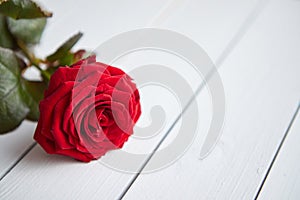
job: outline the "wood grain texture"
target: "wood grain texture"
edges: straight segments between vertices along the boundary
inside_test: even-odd
[[[287,137],[280,151],[268,176],[260,194],[258,199],[272,199],[276,200],[285,199],[298,199],[300,195],[300,190],[299,192],[300,184],[300,162],[299,164],[300,150],[299,146],[300,138],[300,114],[299,111],[288,133]]]
[[[251,28],[221,67],[220,72],[224,84],[226,96],[226,118],[222,136],[215,149],[205,160],[199,160],[199,154],[210,120],[211,113],[209,109],[201,110],[205,113],[200,114],[200,126],[197,139],[183,157],[170,167],[152,174],[143,174],[138,177],[126,194],[124,199],[253,199],[265,175],[298,105],[300,94],[299,63],[300,40],[298,36],[300,32],[299,24],[300,20],[300,3],[296,1],[275,0],[270,2]],[[203,99],[201,94],[197,99],[201,108],[210,107]],[[280,182],[274,183],[274,185],[282,186]],[[172,131],[176,133],[178,126]],[[296,196],[296,189],[288,188],[294,191]],[[184,114],[189,115],[190,110]],[[291,181],[297,181],[294,177]],[[271,199],[269,195],[265,199]]]
[[[105,167],[97,162],[86,164],[78,163],[68,158],[46,155],[38,145],[0,182],[0,196],[6,199],[31,198],[71,198],[84,199],[88,198],[115,199],[122,193],[124,188],[129,184],[134,174],[121,173]],[[178,18],[174,18],[174,25],[172,25],[172,19],[176,13],[160,26],[176,30],[180,27],[183,30],[187,30],[191,35],[197,42],[209,40],[210,36],[210,32],[214,32],[218,40],[211,39],[206,44],[206,48],[217,49],[216,51],[210,50],[209,54],[214,55],[211,57],[217,57],[222,51],[242,25],[246,17],[252,10],[255,5],[256,1],[248,1],[240,2],[235,0],[229,1],[218,8],[220,12],[214,12],[216,1],[211,6],[211,1],[206,0],[200,1],[193,0],[181,8],[186,13],[192,13],[192,17],[196,19],[202,19],[201,12],[198,10],[189,11],[191,5],[196,6],[202,11],[206,11],[207,16],[207,20],[195,20],[190,23],[183,21],[179,24],[175,23]],[[71,23],[65,23],[65,20],[74,18],[78,15],[78,24],[82,25],[86,28],[80,30],[86,33],[86,39],[81,42],[78,46],[82,44],[91,45],[98,45],[94,40],[100,37],[99,42],[103,41],[114,34],[137,27],[142,24],[140,20],[139,12],[142,13],[143,9],[137,13],[131,14],[132,9],[126,11],[134,18],[128,19],[121,15],[118,19],[114,21],[106,15],[112,16],[109,10],[114,10],[113,6],[107,7],[107,5],[102,7],[103,11],[103,16],[99,14],[99,24],[104,23],[99,28],[97,33],[94,33],[96,29],[86,13],[96,13],[97,7],[91,4],[83,13],[73,11],[65,15],[64,20],[59,21],[60,25],[54,25],[50,29],[56,42],[58,35],[67,35],[66,30],[71,31],[78,29],[78,25]],[[201,82],[201,79],[196,80],[194,74],[185,74],[194,82],[194,86],[197,87],[197,83]],[[200,38],[197,33],[193,33],[195,25],[198,27],[196,32],[206,32]],[[41,46],[41,52],[45,52],[46,47],[45,44]],[[229,29],[217,28],[224,25],[230,27]],[[235,6],[240,7],[239,12],[235,12]],[[171,100],[165,97],[163,101],[169,102]],[[177,109],[172,109],[168,114],[173,113]],[[59,29],[63,31],[59,33],[53,33]],[[101,30],[102,27],[107,27],[107,29]],[[126,145],[130,146],[130,140]],[[127,10],[122,7],[122,11]],[[192,19],[187,16],[187,20]],[[48,44],[56,43],[52,41]],[[177,68],[180,67],[177,62]],[[137,23],[135,17],[139,21]],[[154,141],[153,145],[158,141]],[[178,112],[173,115],[178,115]],[[61,8],[61,1],[59,5]],[[130,23],[124,25],[123,23]],[[125,67],[125,70],[129,69]],[[185,16],[179,17],[184,18]]]

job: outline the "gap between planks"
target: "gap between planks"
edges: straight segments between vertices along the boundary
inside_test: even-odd
[[[267,170],[259,187],[254,199],[257,200],[259,196],[270,173],[274,164],[285,141],[294,123],[296,118],[299,113],[300,107],[300,102],[299,102],[295,112],[294,113],[290,122],[288,126],[280,143]]]
[[[35,147],[37,143],[35,142],[33,142],[20,156],[11,166],[12,167],[9,167],[5,173],[1,176],[0,181],[2,181],[11,171],[15,166],[17,166],[20,161]]]

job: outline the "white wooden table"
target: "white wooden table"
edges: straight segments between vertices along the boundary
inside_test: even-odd
[[[33,141],[32,137],[36,124],[26,121],[14,132],[0,137],[0,199],[177,199],[300,199],[300,117],[299,105],[300,95],[300,0],[292,0],[164,0],[141,1],[135,0],[115,1],[39,0],[42,4],[55,13],[49,23],[41,44],[36,50],[39,55],[44,56],[68,37],[79,30],[84,33],[84,38],[75,46],[92,50],[102,42],[117,34],[139,28],[154,27],[173,30],[188,36],[202,47],[216,64],[224,86],[226,102],[226,117],[221,137],[213,151],[203,160],[198,159],[201,147],[211,119],[211,103],[207,89],[201,90],[194,100],[198,103],[200,125],[197,136],[188,150],[182,157],[170,166],[152,173],[143,173],[142,169],[137,173],[124,173],[95,162],[85,164],[60,156],[48,155]],[[176,101],[159,89],[163,106],[170,104],[166,111],[167,120],[165,126],[160,132],[157,137],[145,144],[133,139],[124,146],[133,151],[150,151],[164,138],[166,143],[178,130],[181,124],[175,124],[175,119],[183,111],[177,108]],[[173,66],[188,80],[195,91],[203,80],[192,72],[184,69],[178,63]],[[143,114],[141,120],[147,122],[150,108],[147,100],[142,100]],[[192,110],[188,108],[183,116],[191,114]],[[144,163],[136,165],[138,170]],[[130,70],[125,65],[124,70]]]

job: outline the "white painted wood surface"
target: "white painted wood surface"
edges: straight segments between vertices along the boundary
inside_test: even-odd
[[[40,57],[44,57],[54,51],[57,47],[71,36],[79,31],[84,32],[84,36],[77,46],[77,48],[84,48],[92,51],[96,46],[113,35],[123,31],[134,29],[142,27],[151,20],[156,13],[169,1],[167,0],[156,0],[145,3],[136,0],[132,0],[128,3],[115,1],[110,1],[110,3],[99,2],[98,0],[89,1],[89,5],[85,1],[73,0],[66,0],[63,2],[55,0],[54,1],[40,0],[39,2],[50,11],[54,11],[54,14],[47,25],[41,43],[41,45],[36,48],[36,52]],[[36,123],[24,122],[18,129],[7,135],[0,137],[0,177],[12,166],[33,142],[32,137],[35,129]],[[29,72],[29,76],[37,76],[34,70]],[[131,9],[132,5],[136,5],[139,9]]]
[[[270,199],[274,200],[289,199],[299,199],[300,195],[300,165],[299,161],[300,153],[299,145],[300,139],[300,114],[299,112],[294,121],[288,134],[288,136],[283,145],[273,166],[260,194],[259,199],[265,200]]]
[[[217,0],[198,0],[178,1],[180,6],[174,7],[174,11],[153,25],[178,31],[188,36],[204,47],[213,60],[222,63],[222,60],[239,41],[234,39],[241,28],[244,29],[238,37],[242,40],[221,67],[220,72],[225,87],[227,108],[223,135],[215,150],[204,160],[199,160],[200,149],[210,122],[211,114],[210,96],[205,88],[197,98],[200,113],[199,120],[199,134],[189,151],[177,162],[171,166],[155,173],[140,175],[125,195],[125,199],[176,199],[180,198],[201,199],[253,199],[295,110],[300,96],[299,63],[297,52],[300,52],[299,29],[300,2],[293,0],[286,1],[272,0],[261,14],[249,31],[244,22],[252,11],[261,9],[263,4],[256,1],[242,1],[232,0],[225,2]],[[36,146],[0,183],[0,199],[117,199],[133,178],[134,174],[122,173],[103,166],[97,162],[82,164],[61,156],[46,155],[40,147]],[[106,2],[100,1],[83,2],[79,1],[70,9],[65,9],[70,1],[48,1],[44,0],[43,4],[53,10],[57,17],[52,20],[47,28],[43,43],[39,48],[39,54],[44,55],[60,43],[66,37],[79,29],[84,32],[85,36],[78,46],[93,49],[100,43],[114,35],[124,31],[143,27],[152,22],[158,14],[160,9],[165,8],[167,1],[156,1],[143,2],[134,0],[121,2],[115,1]],[[0,139],[0,168],[3,174],[32,142],[31,136],[17,136],[19,129],[4,140]],[[188,71],[181,71],[196,88],[201,81]],[[166,143],[174,137],[180,124],[176,125]],[[168,109],[166,114],[173,115],[179,114],[177,109]],[[31,135],[34,125],[30,124],[26,130]],[[77,23],[65,23],[71,19],[75,19]],[[169,117],[168,125],[172,124],[173,117]],[[155,146],[160,138],[158,138],[151,143]],[[166,94],[164,101],[172,100]],[[8,147],[13,153],[4,153]],[[19,130],[26,127],[26,122]],[[177,62],[176,70],[181,63]]]
[[[163,17],[162,20],[157,19],[174,0],[157,0],[145,3],[140,1],[132,0],[121,3],[117,1],[104,2],[93,0],[88,4],[78,0],[74,2],[70,0],[62,2],[54,1],[40,0],[39,2],[49,10],[54,12],[54,16],[49,21],[42,39],[41,45],[36,49],[36,53],[42,57],[49,53],[71,35],[79,31],[84,32],[84,36],[77,46],[79,48],[87,48],[92,50],[104,41],[117,34],[127,31],[139,28],[147,27],[152,24],[160,27],[178,31],[190,37],[202,46],[212,58],[215,61],[221,55],[228,44],[242,26],[246,17],[253,9],[258,1],[246,1],[242,2],[235,0],[228,1],[225,5],[218,0],[187,1],[183,0],[174,2],[181,5],[174,8],[172,8],[168,15]],[[8,146],[13,146],[17,145],[25,149],[32,144],[32,136],[35,125],[32,124],[29,131],[24,127],[25,134],[11,133],[5,141]],[[6,159],[0,160],[0,165],[3,169],[0,174],[3,174],[19,157],[22,153],[22,150],[13,155],[6,153],[6,146],[0,144],[0,155]],[[190,67],[182,67],[182,63],[175,63],[171,61],[174,67],[177,64],[177,68],[181,74],[185,74],[187,80],[191,80],[191,85],[197,87],[197,83],[202,81],[190,69]],[[168,120],[171,124],[179,113],[177,109],[168,109],[169,115],[174,117]],[[73,5],[70,9],[64,9],[71,4]],[[133,4],[138,9],[132,9]],[[133,63],[127,63],[126,67]],[[190,20],[190,24],[185,22]],[[238,10],[234,9],[239,6]],[[214,12],[216,8],[218,12]],[[73,23],[65,23],[71,21]]]
[[[127,192],[124,199],[254,199],[262,181],[298,105],[300,94],[299,64],[300,40],[298,36],[300,32],[300,1],[289,1],[275,0],[270,2],[251,28],[221,67],[220,72],[225,88],[227,107],[223,134],[216,148],[209,157],[203,160],[198,159],[205,132],[208,128],[209,117],[205,118],[205,114],[210,113],[208,108],[200,117],[203,126],[199,128],[198,137],[187,153],[177,162],[168,168],[154,173],[140,175]],[[205,103],[201,94],[197,99],[200,105]],[[271,192],[276,195],[272,187]],[[265,199],[274,199],[269,196]],[[189,110],[186,115],[192,110]]]
[[[133,175],[129,174],[123,174],[104,167],[96,162],[88,164],[76,163],[71,162],[67,159],[56,156],[48,156],[37,146],[19,163],[3,180],[0,184],[0,194],[6,198],[18,198],[19,196],[30,198],[46,197],[58,197],[56,198],[71,197],[82,198],[94,195],[104,197],[108,199],[117,197],[127,185]],[[204,26],[203,32],[209,26],[212,32],[219,32],[219,37],[222,42],[224,38],[220,30],[218,31],[218,26],[227,24],[232,28],[224,32],[230,32],[223,43],[217,46],[213,40],[211,40],[211,45],[215,45],[220,49],[225,49],[223,45],[229,42],[234,34],[239,29],[247,15],[255,5],[253,1],[249,6],[243,7],[244,12],[238,12],[237,15],[232,15],[231,7],[224,7],[222,14],[210,12],[206,20],[199,24],[199,29]],[[105,29],[107,36],[123,31],[121,26],[121,28],[116,25],[112,27],[110,24],[109,28]],[[67,35],[66,30],[71,32],[69,27],[65,27],[62,32],[51,35],[49,39],[56,41],[58,36],[63,35]],[[65,187],[67,179],[73,183],[77,180],[81,180],[87,184],[88,189],[84,190],[82,183],[72,184],[72,187]],[[89,30],[82,30],[87,34],[86,38],[97,38],[90,35],[96,30],[90,25],[86,26]],[[209,1],[203,1],[197,6],[204,11],[213,9],[205,6]],[[182,23],[179,27],[185,27],[193,32],[193,24]],[[64,13],[66,20],[76,16],[77,12],[73,13],[69,12],[70,16]],[[108,13],[107,21],[99,19],[99,23],[109,23],[110,17],[114,17]],[[66,26],[72,26],[69,24],[66,25],[61,19],[57,21],[61,24],[56,29]],[[48,52],[44,49],[51,48],[46,43],[41,48],[43,52]],[[209,33],[205,37],[197,39],[205,41],[210,37]],[[126,19],[129,23],[136,24],[135,19]],[[51,28],[51,24],[48,31],[54,33],[56,28]],[[71,29],[78,29],[78,25],[74,24]],[[40,186],[31,192],[26,192],[37,186]],[[214,25],[209,21],[216,18],[220,20],[213,21]],[[231,1],[230,4],[235,5],[238,1]],[[65,188],[63,192],[56,192],[61,188]],[[99,181],[107,182],[107,184],[100,184]],[[99,184],[99,188],[91,185]],[[136,27],[128,26],[129,30]],[[121,19],[119,23],[125,23]],[[194,15],[198,16],[195,10]],[[99,38],[104,35],[99,34]],[[28,176],[33,178],[28,179]],[[123,6],[120,13],[124,8]],[[139,14],[144,12],[140,11]],[[35,165],[40,165],[35,167]]]

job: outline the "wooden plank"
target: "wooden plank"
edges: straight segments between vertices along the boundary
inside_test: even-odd
[[[12,199],[20,197],[25,198],[43,198],[47,197],[62,198],[66,197],[82,199],[91,198],[101,198],[108,199],[117,198],[135,175],[131,174],[121,173],[101,165],[97,162],[86,164],[78,163],[66,158],[58,156],[52,156],[46,155],[38,145],[0,182],[0,196],[5,198]],[[198,27],[211,28],[211,32],[216,32],[216,35],[226,41],[221,43],[215,43],[215,40],[210,40],[212,44],[207,44],[207,46],[212,45],[219,49],[225,49],[223,45],[228,43],[239,29],[247,15],[251,12],[256,2],[248,0],[244,8],[245,3],[234,0],[227,2],[226,6],[219,8],[220,12],[213,12],[214,6],[207,7],[211,1],[205,0],[196,2],[191,0],[187,5],[182,8],[186,12],[191,12],[184,9],[190,9],[190,5],[194,5],[198,6],[199,10],[193,10],[194,16],[198,16],[198,14],[207,9],[212,10],[208,14],[207,20],[202,20]],[[180,27],[184,27],[192,32],[195,25],[184,22]],[[104,22],[115,31],[123,29],[113,25],[108,22]],[[218,30],[218,26],[224,25],[225,23],[232,29]],[[197,41],[205,41],[211,36],[207,33],[206,37],[200,38],[197,37]],[[233,14],[235,9],[235,6],[239,7],[244,11]],[[92,37],[96,38],[96,35],[89,35],[92,31],[87,33],[88,37]],[[215,20],[213,26],[209,19],[216,19],[220,20]],[[195,88],[200,81],[194,80]],[[171,19],[161,26],[167,26]],[[217,51],[217,53],[210,52],[215,56],[221,52]],[[175,30],[180,26],[178,25],[172,28]],[[165,98],[164,101],[168,102],[170,98]],[[130,140],[126,145],[130,147]],[[94,6],[90,6],[91,12]],[[62,26],[70,26],[65,23]],[[153,147],[158,141],[154,141]],[[194,77],[192,74],[186,76]],[[81,19],[82,22],[88,19]],[[105,32],[107,38],[109,34]],[[74,13],[73,17],[78,14]],[[100,40],[105,40],[105,37]],[[90,30],[96,30],[91,28]]]
[[[126,194],[124,199],[254,199],[256,194],[297,107],[299,99],[300,81],[299,76],[300,72],[299,65],[300,38],[298,36],[300,32],[300,3],[296,1],[289,1],[275,0],[270,3],[228,58],[220,69],[220,74],[224,84],[226,97],[226,118],[222,136],[213,152],[203,160],[199,159],[200,150],[209,127],[211,112],[209,105],[201,95],[197,97],[200,112],[199,131],[197,139],[183,157],[170,167],[154,173],[139,175]],[[286,191],[295,191],[295,196],[298,184],[294,182],[295,188],[287,186]],[[172,132],[176,133],[180,127],[176,126]],[[277,194],[272,187],[269,193]],[[193,110],[189,110],[183,115],[189,115]],[[282,187],[281,181],[277,181],[278,187]],[[291,181],[298,181],[295,176]],[[269,195],[265,199],[271,199]],[[300,174],[295,171],[294,175]],[[294,170],[299,168],[295,166]]]
[[[299,161],[300,153],[299,145],[300,139],[300,114],[298,111],[298,114],[293,121],[291,128],[287,134],[287,137],[282,146],[272,168],[260,193],[257,199],[298,199],[300,195],[300,190],[299,192],[300,184],[300,165]]]

